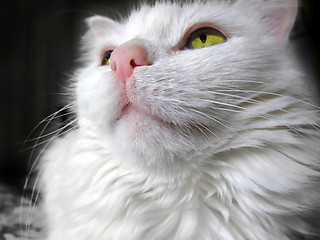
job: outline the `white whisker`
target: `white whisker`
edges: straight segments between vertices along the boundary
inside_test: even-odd
[[[218,120],[214,117],[212,116],[197,110],[193,109],[188,109],[203,116],[209,119],[210,119],[215,122],[229,130],[236,134],[238,133],[236,132],[232,129],[226,125],[222,123],[222,122]]]
[[[203,124],[199,123],[198,123],[201,127],[205,129],[209,132],[221,142],[222,142],[221,138],[218,137],[215,133],[205,126]],[[210,140],[210,138],[204,133],[206,137]]]
[[[55,112],[51,114],[38,123],[31,131],[28,135],[25,141],[23,147],[27,142],[32,141],[36,139],[30,139],[30,136],[38,129],[41,124],[46,123],[45,127],[44,128],[41,132],[43,133],[45,130],[45,129],[53,119],[55,119],[58,114],[63,111],[71,107],[72,105],[73,104],[69,104],[67,105]],[[40,135],[41,137],[41,134]]]
[[[39,142],[41,138],[46,138],[52,136],[55,138],[66,132],[64,131],[64,130],[73,125],[73,124],[78,120],[74,119],[67,124],[58,129],[55,130],[47,134],[45,134],[39,137],[40,138],[36,138],[33,140],[37,140],[35,144],[32,146],[28,148],[25,148],[25,150],[32,149],[44,144],[49,141],[51,141],[51,138],[44,140],[40,142]],[[65,131],[67,132],[70,130]]]
[[[40,145],[45,144],[45,145],[40,152],[37,157],[33,162],[26,179],[23,189],[22,198],[21,197],[20,207],[22,210],[24,200],[26,195],[26,191],[28,187],[31,176],[40,158],[51,142],[56,138],[62,134],[64,130],[76,122],[76,120],[73,120],[64,126],[52,132],[47,134],[43,134],[48,127],[52,120],[58,117],[64,116],[69,114],[65,114],[58,116],[59,113],[71,107],[71,103],[62,108],[47,117],[43,120],[32,130],[27,139],[30,138],[31,134],[35,132],[35,131],[41,124],[45,123],[45,125],[41,131],[39,137],[32,139],[26,140],[25,143],[28,141],[35,141],[35,144],[29,149],[33,149],[30,154],[30,160],[34,156],[34,152],[36,148]],[[29,203],[29,207],[28,216],[25,222],[25,226],[23,228],[23,217],[21,212],[20,219],[20,226],[22,234],[25,239],[29,239],[29,235],[31,222],[33,215],[33,209],[37,203],[38,197],[38,193],[34,199],[35,192],[38,182],[38,175],[32,189],[32,191]],[[74,131],[77,127],[75,126],[67,131]],[[40,142],[39,143],[40,139],[46,138],[51,137],[44,141]]]
[[[216,91],[231,92],[250,93],[259,94],[263,94],[278,97],[283,97],[291,99],[299,103],[302,103],[313,107],[317,109],[318,110],[320,110],[320,107],[316,105],[316,104],[312,102],[308,99],[304,98],[305,100],[300,99],[289,95],[286,95],[278,93],[262,91],[252,90],[234,89],[227,89],[221,90],[217,89]]]
[[[244,108],[240,106],[235,105],[230,103],[225,103],[220,101],[216,101],[207,99],[198,99],[204,102],[207,102],[215,104],[220,105],[226,106],[239,109],[243,110]]]

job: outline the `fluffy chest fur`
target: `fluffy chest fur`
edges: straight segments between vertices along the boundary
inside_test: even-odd
[[[84,66],[74,74],[74,110],[77,115],[78,129],[55,141],[42,158],[41,175],[44,197],[44,206],[48,215],[48,240],[65,239],[124,239],[151,240],[186,239],[241,240],[294,239],[295,234],[313,234],[308,220],[316,211],[319,200],[318,185],[319,177],[319,132],[317,127],[319,119],[318,108],[311,101],[306,80],[296,67],[286,49],[287,39],[295,17],[296,2],[292,0],[280,1],[210,1],[181,4],[159,3],[152,7],[144,6],[133,12],[127,20],[116,22],[107,18],[96,16],[88,19],[89,31],[84,37]],[[207,45],[206,39],[221,39]],[[203,48],[194,47],[203,44]]]
[[[308,205],[315,199],[306,198],[305,193],[316,195],[315,184],[305,189],[304,176],[318,175],[315,171],[292,160],[285,153],[294,155],[294,149],[283,149],[283,153],[275,149],[237,150],[213,156],[187,156],[181,161],[199,161],[203,165],[191,170],[178,180],[172,176],[152,177],[143,172],[136,172],[124,165],[110,152],[95,141],[78,133],[61,141],[48,153],[48,157],[56,160],[48,163],[43,174],[47,177],[49,192],[47,196],[52,205],[48,206],[51,219],[50,226],[57,230],[49,239],[238,239],[269,239],[273,237],[277,239],[289,239],[289,230],[304,230],[305,226],[303,221],[297,221],[297,215],[300,211],[308,209]]]

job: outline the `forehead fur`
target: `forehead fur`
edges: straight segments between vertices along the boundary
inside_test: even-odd
[[[238,14],[232,6],[232,1],[185,1],[183,2],[157,2],[152,5],[148,5],[144,4],[134,11],[131,14],[126,23],[126,33],[128,39],[138,37],[156,41],[161,41],[161,39],[165,39],[167,43],[171,44],[171,45],[175,43],[182,37],[183,33],[195,23],[204,22],[212,23],[219,27],[227,28],[227,31],[238,32],[241,25],[243,29],[243,24],[238,24],[242,21],[233,15]],[[229,12],[225,12],[227,8]]]

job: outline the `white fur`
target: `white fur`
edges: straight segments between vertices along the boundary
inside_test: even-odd
[[[170,3],[158,3],[151,7],[145,5],[133,12],[129,18],[120,22],[97,16],[88,19],[89,31],[84,37],[84,67],[78,70],[74,78],[75,103],[79,129],[55,140],[42,159],[41,172],[45,208],[48,216],[48,240],[115,239],[142,240],[184,240],[188,239],[205,240],[246,240],[293,239],[292,232],[307,234],[313,233],[307,221],[308,214],[313,215],[319,201],[319,132],[317,128],[319,121],[319,110],[311,101],[307,80],[297,69],[286,49],[288,35],[295,16],[295,0],[256,1],[239,0],[235,1],[211,1],[180,4]],[[103,49],[113,46],[118,46],[128,41],[134,41],[146,49],[153,64],[135,68],[133,75],[127,82],[126,91],[108,66],[99,66]],[[196,23],[211,23],[229,37],[225,43],[197,50],[174,50],[188,29]],[[126,103],[125,93],[132,104],[128,112],[123,113],[122,109]]]

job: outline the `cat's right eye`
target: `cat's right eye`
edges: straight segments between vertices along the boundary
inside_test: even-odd
[[[101,62],[101,66],[108,65],[110,64],[110,58],[113,51],[114,50],[109,50],[107,51],[103,54]]]

